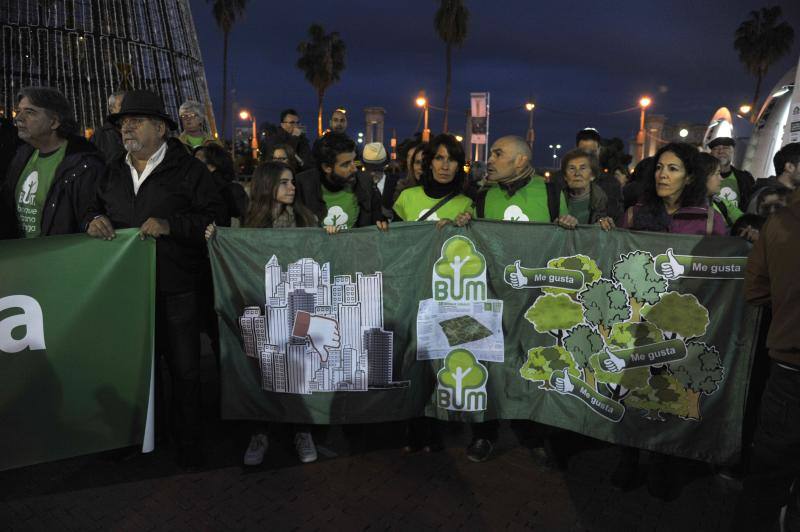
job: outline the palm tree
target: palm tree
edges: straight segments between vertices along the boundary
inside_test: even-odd
[[[228,79],[227,73],[228,61],[229,35],[234,23],[243,15],[246,6],[247,0],[213,0],[212,10],[214,18],[218,26],[223,32],[224,37],[223,54],[223,81],[222,118],[220,132],[220,137],[224,139],[225,133],[225,126],[227,122],[228,102],[227,103],[228,93],[227,83]],[[212,0],[205,0],[208,2]]]
[[[446,88],[444,104],[443,132],[448,132],[448,124],[449,102],[451,90],[452,48],[459,46],[464,42],[467,34],[467,26],[469,18],[469,11],[461,0],[440,0],[440,6],[436,13],[434,23],[436,31],[446,45]]]
[[[332,85],[340,80],[340,73],[345,67],[345,54],[346,48],[345,43],[341,39],[338,32],[333,32],[326,34],[322,26],[318,24],[312,24],[308,29],[309,40],[301,42],[296,49],[300,53],[296,66],[304,72],[306,78],[316,91],[318,98],[318,135],[322,136],[323,110],[323,100],[325,91]]]
[[[755,92],[752,102],[752,110],[751,120],[755,120],[762,81],[771,65],[791,50],[794,34],[793,28],[786,21],[779,21],[782,11],[780,5],[749,12],[749,18],[738,27],[735,33],[734,47],[738,51],[740,60],[751,74],[756,76],[756,85]]]

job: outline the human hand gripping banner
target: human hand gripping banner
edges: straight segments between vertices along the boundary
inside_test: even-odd
[[[155,247],[153,240],[140,241],[134,229],[118,231],[114,241],[96,240],[81,234],[0,242],[0,428],[0,470],[144,443],[151,396],[154,315]]]
[[[727,460],[739,451],[742,419],[758,313],[740,298],[748,246],[742,239],[634,232],[584,227],[569,231],[548,224],[476,222],[465,228],[446,227],[440,231],[430,224],[394,224],[387,234],[370,228],[329,235],[314,229],[258,230],[221,228],[209,244],[222,344],[223,416],[230,418],[305,423],[362,423],[405,419],[425,415],[447,420],[529,419],[615,443],[715,462]]]

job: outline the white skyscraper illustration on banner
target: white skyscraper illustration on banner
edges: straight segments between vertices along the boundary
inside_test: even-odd
[[[264,306],[259,305],[247,306],[239,319],[245,355],[260,360],[262,388],[267,391],[298,394],[343,391],[365,391],[369,388],[394,388],[408,386],[408,382],[393,382],[393,332],[384,330],[382,271],[371,274],[355,273],[355,283],[351,275],[332,275],[330,263],[320,264],[309,257],[289,264],[284,272],[274,254],[264,266]],[[322,341],[321,329],[331,336]],[[298,331],[303,331],[303,336],[292,336]]]

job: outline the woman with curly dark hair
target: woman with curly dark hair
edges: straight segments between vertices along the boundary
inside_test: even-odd
[[[695,147],[686,143],[670,143],[658,150],[655,157],[654,173],[649,179],[646,175],[643,181],[641,195],[637,203],[628,209],[623,218],[623,227],[638,230],[687,234],[726,235],[727,231],[724,219],[721,214],[709,206],[707,193],[706,178],[699,166],[699,153]]]

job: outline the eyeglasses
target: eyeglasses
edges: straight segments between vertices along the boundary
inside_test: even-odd
[[[297,125],[301,122],[297,121],[285,121],[281,123],[286,124],[293,125]]]
[[[120,128],[129,129],[137,129],[144,123],[149,119],[142,117],[124,117],[119,121]]]
[[[186,113],[188,114],[184,114],[180,115],[180,119],[183,120],[185,120],[197,118],[200,116],[195,113]]]

